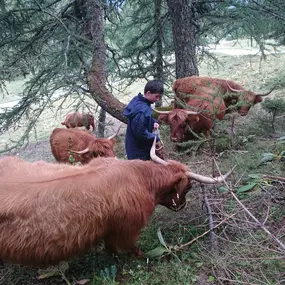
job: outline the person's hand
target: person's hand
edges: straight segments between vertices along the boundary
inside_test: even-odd
[[[154,128],[156,131],[159,127],[159,124],[158,123],[154,123]]]

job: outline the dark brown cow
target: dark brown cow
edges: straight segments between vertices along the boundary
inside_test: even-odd
[[[80,162],[84,164],[88,163],[91,159],[98,157],[115,157],[114,149],[115,141],[115,135],[109,138],[97,138],[93,135],[86,131],[75,128],[71,129],[59,128],[55,128],[50,136],[50,140],[51,150],[53,155],[58,162],[70,163],[70,155],[76,160],[73,162]]]
[[[175,80],[173,86],[173,90],[176,95],[176,103],[182,107],[181,103],[179,104],[181,101],[189,105],[189,94],[196,95],[204,97],[205,95],[209,96],[210,95],[216,97],[223,98],[223,99],[228,111],[231,112],[233,106],[235,105],[240,115],[244,116],[248,114],[250,107],[262,101],[262,97],[270,94],[275,88],[271,89],[269,92],[262,94],[258,94],[254,92],[247,90],[242,86],[234,81],[210,77],[191,76]]]
[[[64,122],[60,123],[68,128],[82,127],[84,126],[88,131],[90,128],[91,125],[92,127],[94,132],[95,128],[94,121],[94,116],[90,114],[86,113],[75,112],[67,115]]]
[[[0,259],[14,263],[27,265],[47,265],[54,264],[82,254],[90,249],[103,238],[106,249],[111,252],[127,251],[139,256],[143,253],[135,245],[141,230],[147,223],[155,208],[159,204],[176,211],[182,208],[186,202],[185,196],[194,180],[206,183],[213,183],[223,182],[230,172],[223,176],[216,178],[207,177],[191,172],[187,166],[175,161],[165,162],[154,155],[155,140],[150,155],[158,164],[151,161],[131,160],[119,160],[112,158],[98,158],[83,166],[73,166],[66,164],[54,164],[42,162],[30,163],[15,157],[5,157],[0,159],[0,195],[1,199],[0,216]]]

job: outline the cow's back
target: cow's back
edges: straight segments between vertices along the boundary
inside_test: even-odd
[[[88,131],[77,129],[76,128],[72,129],[57,128],[53,130],[53,131],[50,137],[50,141],[51,149],[53,155],[58,162],[62,162],[69,163],[70,150],[79,151],[86,149],[94,140],[94,138]],[[83,155],[73,153],[72,155],[77,163],[79,161],[83,162],[87,161],[88,162],[93,158],[91,154],[87,153]]]
[[[101,238],[108,237],[108,233],[115,233],[114,240],[122,239],[123,250],[134,244],[141,228],[145,226],[155,207],[155,201],[149,190],[145,185],[149,178],[145,174],[153,164],[146,166],[144,162],[119,161],[114,159],[97,159],[84,166],[74,166],[42,163],[28,163],[19,160],[9,159],[3,161],[7,166],[7,172],[0,177],[0,194],[2,198],[0,212],[0,259],[22,264],[54,264],[62,260],[66,260],[74,256],[80,255],[93,246]],[[114,165],[114,170],[109,166]]]

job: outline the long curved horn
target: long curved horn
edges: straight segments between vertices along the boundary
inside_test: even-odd
[[[169,114],[171,112],[169,111],[160,111],[156,109],[154,109],[152,110],[159,114],[163,114],[161,115],[165,114]]]
[[[183,109],[183,111],[184,111],[189,115],[198,115],[200,112],[191,111]],[[161,111],[154,109],[152,110],[156,112],[159,114],[168,114],[172,111]]]
[[[120,129],[123,124],[124,123],[121,123],[116,133],[109,137],[107,138],[110,140],[114,138],[118,135]]]
[[[90,151],[88,147],[87,148],[81,151],[70,150],[71,152],[79,154],[84,154]]]
[[[199,182],[209,184],[217,184],[222,182],[232,173],[236,166],[234,166],[230,171],[225,174],[218,177],[214,177],[214,178],[207,176],[205,176],[188,171],[187,174],[188,177],[193,179]]]
[[[227,87],[228,85],[229,90],[235,93],[245,92],[247,90],[241,89],[242,90],[232,88],[226,80]]]
[[[190,115],[196,115],[200,114],[200,112],[196,112],[187,110],[183,110],[186,111],[187,114]]]
[[[246,90],[238,90],[231,87],[228,83],[229,82],[226,82],[229,89],[233,92],[238,93],[242,92],[246,92]],[[261,96],[261,97],[269,95],[276,87],[275,85],[271,90],[265,93],[255,94],[255,96]]]
[[[266,96],[270,94],[276,87],[275,85],[270,91],[266,93],[256,94],[256,96],[262,96],[260,97],[265,96]]]
[[[162,159],[158,157],[155,153],[156,141],[156,136],[153,141],[153,142],[150,152],[150,156],[153,162],[155,162],[159,164],[168,165],[168,163]]]

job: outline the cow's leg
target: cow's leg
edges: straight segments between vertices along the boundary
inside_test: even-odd
[[[109,235],[105,237],[104,240],[106,250],[110,253],[117,253],[118,251],[115,238],[110,235]]]
[[[139,229],[136,233],[131,233],[127,236],[124,237],[120,237],[119,243],[118,244],[119,249],[125,252],[129,252],[129,255],[137,257],[141,257],[143,256],[143,252],[135,245],[140,233]]]
[[[122,231],[119,233],[110,232],[104,239],[105,245],[105,247],[108,252],[115,253],[119,251],[128,252],[132,255],[133,255],[137,257],[141,257],[144,253],[138,248],[135,245],[140,233],[140,229],[126,233]]]

